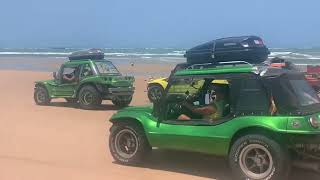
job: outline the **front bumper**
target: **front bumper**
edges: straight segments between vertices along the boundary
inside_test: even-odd
[[[289,141],[290,145],[289,147],[294,153],[294,159],[292,159],[292,165],[298,168],[309,170],[313,171],[320,174],[320,135],[316,134],[317,135],[290,135],[289,137]]]
[[[126,100],[131,99],[134,93],[135,88],[133,87],[117,87],[115,88],[107,88],[104,94],[104,99],[109,100],[120,99],[118,98]]]
[[[290,148],[300,156],[304,158],[316,160],[319,160],[320,163],[320,135],[316,134],[318,135],[296,135],[289,138],[290,146]]]
[[[115,88],[108,88],[107,92],[109,93],[107,94],[122,95],[132,95],[134,92],[135,88],[133,87],[119,87]]]

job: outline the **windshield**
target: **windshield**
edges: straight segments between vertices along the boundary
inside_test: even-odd
[[[113,64],[109,61],[96,61],[95,64],[99,73],[102,74],[120,74],[120,73]]]
[[[309,85],[307,81],[303,80],[290,80],[290,84],[291,84],[296,95],[301,106],[306,106],[320,103],[319,97],[318,96],[313,88]]]

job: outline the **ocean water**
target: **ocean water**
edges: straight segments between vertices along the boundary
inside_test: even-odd
[[[108,59],[136,60],[147,61],[161,63],[174,63],[186,61],[183,56],[186,50],[187,49],[171,48],[105,48],[101,50],[104,50],[105,54]],[[291,61],[297,64],[320,64],[320,48],[305,49],[293,48],[270,48],[271,53],[269,57],[280,57]],[[0,48],[0,57],[7,56],[38,56],[47,57],[62,58],[67,58],[70,53],[81,49],[73,48],[32,48],[18,49]]]
[[[139,62],[144,63],[176,63],[185,61],[183,57],[185,49],[166,48],[116,48],[118,49],[112,48],[102,48],[105,54],[107,59],[112,60],[118,60],[119,63],[124,62],[133,61],[139,63]],[[83,49],[71,48],[45,48],[23,49],[11,49],[5,48],[0,50],[0,57],[28,57],[32,56],[43,57],[53,57],[59,59],[67,59],[68,55],[75,51],[81,50]]]
[[[20,49],[0,48],[0,69],[34,70],[41,71],[51,71],[56,67],[51,65],[62,63],[67,60],[68,55],[75,51],[81,50],[76,48],[30,48]],[[174,64],[187,61],[183,56],[186,50],[182,48],[103,48],[102,50],[105,52],[106,58],[110,60],[117,65],[122,64],[134,63],[167,64]],[[300,48],[269,48],[271,52],[268,58],[278,57],[283,58],[303,67],[306,65],[315,65],[320,64],[320,48],[312,48],[308,49]],[[47,64],[51,64],[50,68]]]

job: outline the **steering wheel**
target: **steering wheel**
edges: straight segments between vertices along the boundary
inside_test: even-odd
[[[188,103],[192,104],[192,103],[194,100],[196,96],[195,95],[191,95],[188,91],[184,94],[183,95],[179,95],[176,99],[177,99],[176,103],[172,104],[170,107],[170,114],[175,115],[186,114],[190,113],[190,110],[183,106],[183,103],[187,102]]]

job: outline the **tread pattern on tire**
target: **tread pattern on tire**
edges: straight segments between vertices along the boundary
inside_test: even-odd
[[[49,104],[51,100],[48,93],[47,89],[41,85],[37,85],[35,88],[34,93],[34,100],[37,105],[47,105]],[[46,100],[44,102],[40,102],[38,101],[36,96],[37,96],[38,91],[41,91],[39,90],[44,91],[45,91]]]
[[[291,167],[290,164],[290,159],[287,150],[284,148],[277,142],[269,138],[262,135],[256,134],[252,134],[254,135],[246,135],[236,140],[232,146],[229,155],[229,165],[232,170],[234,177],[238,178],[239,179],[248,179],[245,175],[241,170],[239,166],[239,157],[242,149],[247,145],[257,143],[267,148],[273,157],[274,165],[274,169],[270,175],[267,179],[272,180],[285,180],[288,176]]]
[[[152,91],[149,91],[153,88],[159,88],[161,91],[163,95],[164,91],[164,90],[162,86],[158,84],[154,84],[150,85],[148,89],[149,89],[148,92],[147,96],[148,94],[148,98],[150,102],[154,102],[154,100],[152,100],[150,93]]]
[[[128,100],[112,100],[112,103],[116,106],[121,107],[125,107],[129,106],[130,102],[131,104],[132,98],[132,97]]]
[[[102,99],[100,94],[96,89],[96,88],[90,85],[86,85],[88,86],[84,86],[80,89],[78,99],[80,107],[84,109],[94,109],[99,105],[102,103]],[[81,102],[82,95],[85,91],[89,91],[94,94],[95,99],[93,103],[89,105],[86,105]]]
[[[110,129],[109,144],[109,148],[112,155],[114,159],[118,162],[122,164],[129,165],[135,165],[141,163],[142,161],[151,150],[152,149],[150,146],[145,133],[142,127],[133,122],[117,122],[119,123],[114,123]],[[126,159],[120,156],[116,151],[114,146],[115,136],[119,131],[123,130],[124,129],[129,129],[133,131],[136,135],[138,139],[138,150],[134,156],[129,159]]]

